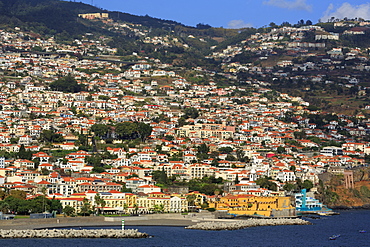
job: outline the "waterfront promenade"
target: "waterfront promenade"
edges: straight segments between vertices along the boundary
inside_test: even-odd
[[[28,219],[0,220],[0,229],[7,230],[12,229],[16,230],[39,229],[49,229],[58,228],[100,226],[122,226],[122,220],[124,220],[126,226],[129,228],[129,226],[181,226],[188,227],[200,223],[209,222],[215,224],[222,225],[225,223],[232,223],[240,220],[228,219],[215,219],[213,214],[207,213],[191,213],[187,215],[175,214],[152,214],[140,216],[122,217],[108,217],[100,216],[78,217],[61,217],[45,219]]]
[[[21,230],[32,229],[55,228],[78,227],[101,226],[121,226],[123,218],[126,226],[139,225],[154,225],[177,226],[187,226],[195,224],[202,220],[206,220],[205,217],[198,218],[196,214],[187,215],[175,214],[153,214],[149,215],[126,217],[108,217],[100,216],[78,217],[63,217],[40,219],[29,219],[29,218],[9,220],[0,220],[0,229],[6,230],[10,229]]]

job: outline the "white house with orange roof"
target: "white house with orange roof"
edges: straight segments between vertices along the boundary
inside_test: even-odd
[[[286,170],[281,170],[277,175],[277,179],[282,180],[280,181],[287,182],[294,181],[296,180],[296,176],[293,171],[285,169]]]
[[[85,159],[86,156],[90,156],[92,155],[87,152],[82,150],[81,150],[74,152],[70,153],[65,157],[68,158],[73,158],[75,159],[81,157],[83,159]]]
[[[49,163],[49,161],[51,157],[52,156],[50,156],[47,154],[43,152],[40,152],[36,153],[32,155],[32,159],[34,159],[38,158],[40,160],[40,164],[47,163]]]
[[[195,155],[188,153],[190,154],[187,154],[183,155],[183,159],[185,163],[192,163],[192,162],[197,160],[197,157]]]
[[[18,168],[29,169],[35,169],[35,163],[29,160],[25,159],[18,159],[16,160],[15,160],[13,164],[14,164],[14,166]]]
[[[24,144],[22,145],[30,145],[32,142],[32,137],[28,135],[21,135],[23,136],[19,136],[19,139],[18,144],[20,145]]]
[[[81,170],[86,164],[85,165],[84,161],[78,160],[68,160],[67,164],[61,164],[60,167],[64,169],[69,169],[76,172],[81,171]]]
[[[127,152],[122,148],[113,148],[107,147],[107,151],[112,154],[117,155],[118,158],[126,158],[126,154]]]
[[[161,192],[161,188],[157,186],[150,184],[146,184],[148,185],[141,185],[137,187],[136,192],[138,193],[142,192],[141,193],[147,194],[155,192]]]
[[[38,167],[39,172],[40,171],[44,170],[51,171],[55,168],[54,167],[52,164],[48,163],[42,163],[44,164],[40,164]]]
[[[366,144],[364,143],[347,142],[342,144],[342,148],[348,151],[354,151],[359,150],[363,152],[365,151]]]

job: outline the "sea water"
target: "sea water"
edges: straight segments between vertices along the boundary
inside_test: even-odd
[[[139,239],[4,239],[0,240],[0,246],[35,246],[39,247],[50,246],[54,247],[63,246],[73,247],[78,246],[101,247],[126,246],[143,246],[147,247],[154,246],[214,246],[212,247],[223,246],[233,247],[240,246],[352,246],[370,246],[370,210],[350,210],[346,211],[340,211],[340,215],[326,216],[315,219],[307,218],[313,225],[281,226],[270,226],[258,227],[229,231],[209,231],[184,229],[184,227],[160,226],[126,226],[127,229],[137,229],[142,232],[145,232],[152,236],[151,238]],[[328,238],[333,235],[341,235],[334,240]],[[119,229],[121,226],[113,227],[105,227]],[[360,233],[360,230],[366,230],[366,233]],[[84,227],[90,229],[94,227]]]

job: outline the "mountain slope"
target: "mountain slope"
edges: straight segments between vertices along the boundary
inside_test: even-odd
[[[76,2],[71,2],[55,0],[0,0],[0,25],[6,26],[8,24],[17,24],[21,27],[35,31],[42,34],[49,34],[53,35],[59,33],[65,32],[69,35],[80,35],[89,31],[101,31],[91,23],[77,18],[78,14],[96,12],[108,12],[112,19],[137,24],[141,24],[145,26],[156,28],[164,28],[177,25],[184,26],[180,23],[173,21],[162,20],[157,18],[153,18],[148,16],[137,16],[125,13],[115,11],[113,12],[107,11],[87,4]]]

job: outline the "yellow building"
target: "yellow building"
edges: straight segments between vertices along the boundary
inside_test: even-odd
[[[137,197],[137,204],[139,208],[139,212],[142,213],[147,213],[156,211],[156,210],[164,212],[170,212],[177,213],[184,212],[188,210],[188,203],[186,199],[184,197],[172,196],[161,193],[152,193],[147,196]]]
[[[67,206],[73,207],[74,208],[76,213],[82,212],[81,211],[81,209],[84,203],[83,204],[83,200],[84,198],[71,197],[69,198],[57,198],[55,199],[59,200],[63,208],[65,208]]]
[[[265,197],[249,195],[230,195],[220,198],[220,201],[216,202],[209,203],[209,207],[217,210],[226,211],[230,214],[237,215],[254,215],[273,216],[279,214],[283,215],[283,211],[286,211],[289,216],[294,212],[294,208],[292,205],[290,197],[279,197],[275,196],[271,197]]]
[[[99,205],[100,211],[106,213],[123,213],[121,212],[129,213],[133,213],[137,204],[137,195],[130,193],[124,193],[116,191],[111,191],[109,192],[100,192],[99,194],[100,198],[104,200],[105,204],[103,208],[101,205]],[[97,192],[93,191],[89,191],[84,193],[73,193],[70,197],[66,198],[55,198],[60,201],[63,207],[68,206],[75,208],[76,212],[80,212],[83,205],[83,200],[86,198],[92,209],[98,206],[95,201],[95,197]]]
[[[196,209],[201,209],[201,205],[206,202],[207,199],[205,194],[203,194],[198,191],[194,191],[187,194],[186,195],[187,200],[189,204],[189,210],[192,211]]]

